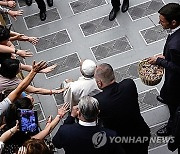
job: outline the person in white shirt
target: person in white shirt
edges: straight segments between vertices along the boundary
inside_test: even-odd
[[[80,71],[82,75],[83,76],[79,77],[77,81],[71,82],[67,82],[71,80],[65,80],[66,84],[64,85],[66,89],[63,94],[64,98],[64,102],[69,102],[71,105],[71,109],[72,107],[72,106],[77,105],[81,97],[86,96],[92,96],[100,92],[100,90],[97,86],[96,82],[94,78],[94,73],[96,66],[95,62],[91,60],[87,59],[83,61],[82,61],[80,65]]]

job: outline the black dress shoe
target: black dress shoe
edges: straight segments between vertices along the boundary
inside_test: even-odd
[[[47,0],[47,3],[49,7],[52,7],[53,5],[53,0]]]
[[[171,135],[171,134],[166,124],[165,126],[159,129],[156,133],[158,136],[167,136]]]
[[[163,103],[164,102],[163,98],[159,95],[155,98],[160,102]]]
[[[116,15],[119,10],[118,8],[117,10],[113,8],[110,13],[109,16],[109,20],[112,21],[116,18]]]
[[[124,14],[128,9],[129,7],[129,0],[123,0],[123,4],[121,10]]]
[[[32,0],[27,0],[25,1],[28,6],[30,6],[32,4]]]
[[[46,12],[40,12],[40,17],[41,21],[42,21],[46,20]]]

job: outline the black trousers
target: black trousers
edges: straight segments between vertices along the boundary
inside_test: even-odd
[[[136,143],[123,143],[121,144],[125,152],[125,154],[148,154],[148,149],[150,138],[150,134],[147,136],[141,137],[142,141],[143,141],[143,138],[146,137],[148,138],[148,140],[143,142],[139,143],[140,142]],[[138,136],[137,138],[139,138]]]
[[[37,4],[39,9],[40,9],[40,12],[46,12],[46,6],[44,0],[35,0]]]
[[[169,103],[167,104],[169,109],[170,115],[167,126],[168,130],[171,132],[173,128],[175,116],[176,111],[180,104],[178,103],[172,103],[174,104]]]
[[[112,7],[116,10],[119,10],[120,4],[120,0],[111,0]],[[122,0],[125,1],[130,1],[128,0]]]

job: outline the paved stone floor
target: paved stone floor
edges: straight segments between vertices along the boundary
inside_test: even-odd
[[[158,85],[152,87],[144,85],[139,79],[137,71],[138,62],[142,59],[162,52],[167,34],[158,23],[158,15],[157,11],[165,4],[172,2],[180,2],[179,0],[130,0],[130,7],[127,13],[123,13],[119,12],[116,19],[113,21],[108,21],[108,15],[112,7],[111,6],[110,0],[54,0],[54,4],[52,8],[47,7],[47,21],[40,21],[39,16],[39,11],[35,2],[30,6],[26,6],[24,0],[18,0],[16,9],[23,9],[24,13],[22,17],[18,17],[17,21],[7,19],[8,24],[13,23],[13,30],[23,33],[30,36],[36,36],[40,38],[39,42],[36,46],[26,43],[16,42],[17,47],[23,49],[28,49],[34,53],[33,58],[26,58],[25,63],[31,64],[33,60],[39,61],[42,60],[46,60],[50,65],[55,63],[59,64],[53,72],[46,74],[38,74],[32,83],[37,87],[42,87],[51,89],[60,87],[61,82],[67,78],[71,78],[75,80],[80,76],[79,69],[79,64],[82,59],[91,59],[95,61],[99,64],[105,62],[111,64],[115,70],[117,81],[120,81],[125,78],[132,78],[136,82],[139,94],[139,103],[142,114],[163,105],[158,102],[155,98],[158,95],[162,82]],[[63,104],[62,95],[50,96],[35,95],[36,104],[34,108],[38,110],[39,116],[39,120],[42,127],[44,126],[46,117],[51,114],[55,116],[57,111],[57,106]],[[159,126],[155,121],[153,126],[149,121],[148,123],[151,128],[152,126],[152,135]],[[160,145],[151,145],[150,148],[154,148]],[[64,153],[61,149],[58,153]],[[148,117],[144,119],[148,122]],[[55,132],[53,130],[52,136]]]

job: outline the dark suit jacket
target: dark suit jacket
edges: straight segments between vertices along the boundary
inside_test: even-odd
[[[116,132],[108,129],[103,128],[99,126],[83,126],[77,123],[74,123],[75,119],[73,117],[69,116],[65,122],[65,124],[61,126],[60,127],[56,134],[53,138],[53,144],[58,148],[64,148],[66,154],[111,154],[109,153],[116,154],[124,154],[124,152],[120,150],[120,144],[110,143],[109,136],[114,137],[116,136]],[[92,140],[93,135],[98,132],[105,132],[106,136],[104,139],[106,138],[107,140],[106,144],[98,148],[95,148],[93,143]],[[104,143],[105,140],[100,140],[103,138],[96,138],[97,140],[96,144],[100,143]]]
[[[157,59],[156,63],[161,66],[165,68],[165,80],[162,88],[160,94],[162,98],[163,98],[166,104],[173,103],[180,103],[179,90],[180,92],[180,29],[179,29],[167,38],[166,43],[164,47],[163,55],[165,56],[165,59],[159,58]]]
[[[94,96],[99,102],[100,106],[100,116],[99,114],[100,119],[102,119],[104,127],[107,128],[114,130],[121,136],[148,136],[150,135],[150,131],[142,116],[141,117],[138,101],[138,95],[137,91],[136,86],[133,80],[129,79],[126,79],[119,83],[114,82],[114,83],[102,89],[104,91]]]

